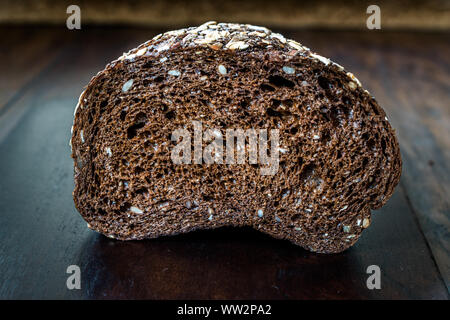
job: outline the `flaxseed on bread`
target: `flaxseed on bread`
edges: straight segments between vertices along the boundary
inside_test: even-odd
[[[210,22],[200,26],[164,33],[123,55],[94,77],[81,95],[76,109],[71,141],[74,164],[75,189],[73,194],[76,207],[91,228],[112,238],[124,240],[150,238],[224,226],[251,226],[274,237],[288,240],[314,252],[331,253],[343,251],[354,244],[371,221],[371,209],[378,209],[386,203],[400,179],[401,161],[398,142],[383,110],[354,76],[339,65],[299,44],[263,27]],[[227,164],[219,161],[211,163],[174,163],[172,153],[178,141],[172,135],[180,128],[193,133],[197,122],[202,124],[203,129],[215,128],[222,137],[228,129],[277,129],[279,140],[277,171],[273,174],[261,174],[261,163]],[[200,139],[203,148],[208,141]]]

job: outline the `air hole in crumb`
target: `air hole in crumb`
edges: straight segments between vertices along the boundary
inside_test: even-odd
[[[290,99],[285,99],[287,100],[283,100],[282,103],[283,106],[290,108],[293,106],[293,101]]]
[[[264,91],[275,91],[275,88],[267,84],[261,84],[260,88]]]
[[[342,99],[341,99],[344,104],[349,105],[351,102],[350,98],[346,96],[343,96]]]
[[[128,202],[126,202],[120,207],[120,211],[123,212],[124,212],[128,211],[131,206],[132,205]]]
[[[100,127],[96,126],[93,131],[92,136],[95,137],[97,135],[99,128]]]
[[[326,143],[327,142],[331,140],[331,137],[329,131],[326,130],[322,133],[321,140]]]
[[[330,84],[328,80],[324,77],[320,76],[318,79],[319,86],[325,90],[331,89],[330,88]]]
[[[378,116],[380,115],[379,111],[374,102],[372,101],[370,101],[370,105],[374,113]]]
[[[273,109],[274,108],[268,108],[266,111],[267,115],[270,117],[278,117],[289,116],[291,113],[288,111],[282,110],[278,111]]]
[[[330,113],[329,113],[331,121],[334,127],[338,127],[340,126],[340,122],[338,117],[339,115],[338,111],[336,107],[335,107],[331,109],[330,108]]]
[[[209,195],[203,195],[202,197],[204,201],[210,201],[214,200],[214,197],[213,197]]]
[[[240,107],[244,108],[248,108],[250,104],[249,100],[245,99],[246,100],[243,100],[239,103]]]
[[[135,117],[135,122],[138,123],[138,122],[140,123],[144,122],[144,124],[147,120],[147,115],[143,112],[139,112]]]
[[[104,112],[107,105],[108,105],[108,101],[107,100],[103,100],[100,104],[100,113],[103,113]]]
[[[275,117],[281,117],[282,115],[281,113],[271,108],[268,108],[266,112],[268,116]]]
[[[340,105],[340,109],[344,116],[347,117],[348,117],[349,111],[349,110],[346,106],[342,105]]]
[[[137,166],[136,168],[135,166],[134,172],[137,174],[139,174],[145,171],[144,169],[139,166]]]
[[[175,118],[175,111],[171,110],[173,111],[170,111],[165,114],[165,118],[169,119],[170,120]]]
[[[140,188],[136,190],[135,193],[137,195],[139,195],[147,193],[149,191],[145,188]]]
[[[154,82],[159,83],[161,83],[164,79],[164,77],[162,76],[158,76],[154,78]]]
[[[319,94],[315,94],[315,100],[322,100],[324,97],[325,96],[321,93],[317,93]]]
[[[153,65],[152,62],[153,61],[148,61],[141,66],[144,68],[149,68]]]
[[[291,81],[281,76],[277,75],[271,75],[273,76],[269,76],[269,83],[277,87],[283,87],[292,88],[295,86],[294,82]]]
[[[384,138],[381,140],[381,147],[384,154],[386,155],[386,142]]]
[[[368,165],[369,161],[370,160],[366,157],[364,158],[362,163],[363,167],[366,167]]]
[[[306,165],[305,165],[302,170],[300,175],[300,179],[303,180],[308,180],[314,173],[315,165],[311,163]]]
[[[272,107],[276,109],[277,108],[281,105],[281,101],[277,99],[272,99]]]
[[[362,134],[362,136],[361,136],[363,140],[368,140],[369,136],[370,135],[366,132],[367,133]]]
[[[140,122],[142,123],[137,123],[131,126],[127,129],[127,135],[128,139],[132,139],[133,138],[137,135],[137,131],[145,126],[145,123]]]

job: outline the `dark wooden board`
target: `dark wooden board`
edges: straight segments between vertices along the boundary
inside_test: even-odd
[[[355,73],[385,108],[399,135],[404,161],[402,182],[387,205],[375,213],[372,225],[354,247],[344,253],[333,255],[312,254],[285,241],[276,240],[252,230],[226,228],[152,240],[125,242],[110,240],[88,229],[74,207],[71,193],[73,188],[72,165],[69,142],[73,111],[79,94],[92,76],[124,51],[150,38],[160,30],[132,29],[87,29],[73,33],[56,28],[40,33],[45,39],[70,38],[55,42],[54,52],[59,52],[37,73],[19,75],[27,89],[13,88],[9,100],[4,102],[9,111],[0,113],[0,298],[78,298],[225,299],[349,299],[448,299],[448,241],[449,135],[443,136],[449,128],[449,37],[445,34],[288,31],[284,33],[333,58]],[[81,267],[81,290],[67,290],[66,285],[66,267],[74,264]],[[382,272],[380,290],[369,290],[366,285],[368,265],[379,265]],[[21,44],[10,49],[20,55],[24,48]],[[2,125],[13,122],[12,126],[2,130]],[[18,37],[22,34],[20,29],[15,29]],[[30,44],[29,51],[36,47]]]
[[[0,37],[2,41],[0,53],[0,59],[2,63],[0,82],[0,112],[4,112],[5,105],[14,104],[16,97],[20,96],[39,76],[40,72],[46,68],[55,58],[66,44],[72,40],[75,35],[67,32],[62,29],[55,30],[54,28],[35,28],[31,27],[20,27],[0,28]]]

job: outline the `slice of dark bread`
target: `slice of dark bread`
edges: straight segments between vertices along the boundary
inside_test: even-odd
[[[262,27],[210,22],[199,27],[173,31],[159,35],[111,63],[93,78],[81,95],[76,109],[71,141],[75,172],[74,202],[90,228],[113,238],[124,240],[150,238],[224,226],[251,226],[277,238],[287,239],[311,251],[327,253],[340,252],[354,244],[371,220],[370,210],[380,208],[391,196],[401,174],[401,161],[398,143],[384,111],[354,76],[339,65],[314,53],[300,44]],[[223,133],[230,128],[279,130],[279,165],[276,174],[262,175],[260,165],[247,162],[243,164],[175,164],[170,155],[177,142],[171,136],[179,127],[193,132],[193,121],[201,121],[203,128],[216,128]]]

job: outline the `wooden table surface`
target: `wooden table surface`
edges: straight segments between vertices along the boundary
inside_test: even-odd
[[[82,298],[223,299],[449,299],[450,278],[450,221],[450,34],[386,32],[375,31],[347,32],[277,30],[341,64],[354,73],[385,109],[399,138],[404,163],[401,182],[387,205],[374,213],[372,225],[353,248],[341,254],[323,255],[310,253],[285,241],[275,240],[250,229],[223,229],[137,242],[121,242],[108,239],[88,229],[74,207],[72,197],[73,173],[69,142],[73,111],[80,93],[89,80],[111,60],[163,30],[119,28],[86,28],[79,31],[70,31],[64,28],[0,27],[0,211],[0,299],[78,299]],[[77,264],[81,270],[81,290],[68,290],[66,286],[66,267]],[[378,265],[381,269],[381,290],[369,290],[366,285],[368,265]]]

